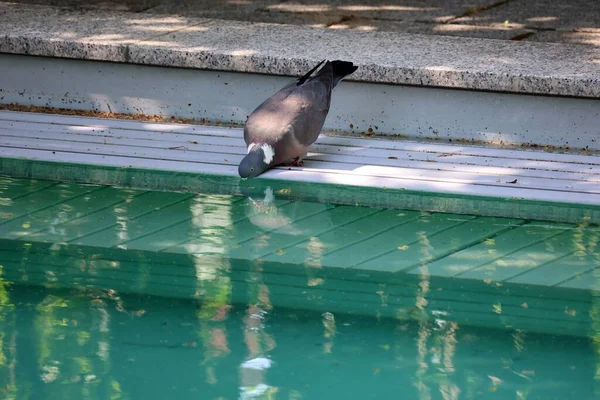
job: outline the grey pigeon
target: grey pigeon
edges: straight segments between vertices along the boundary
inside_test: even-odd
[[[324,59],[305,75],[291,82],[261,104],[250,114],[244,128],[244,139],[248,147],[248,152],[239,165],[238,172],[242,178],[256,177],[270,168],[284,163],[297,166],[302,165],[302,158],[306,156],[309,146],[317,140],[323,126],[330,107],[332,89],[345,77],[358,69],[353,63],[339,60],[325,62]],[[311,76],[324,62],[325,64],[315,74]]]

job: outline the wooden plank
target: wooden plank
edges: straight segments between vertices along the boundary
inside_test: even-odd
[[[416,240],[399,245],[390,252],[357,265],[355,268],[363,270],[381,270],[383,265],[388,270],[394,272],[414,269],[412,273],[419,274],[423,273],[430,274],[428,263],[469,247],[483,240],[487,237],[506,230],[525,221],[501,218],[479,217],[439,232],[432,233],[427,235],[422,231],[416,233],[421,236]]]
[[[549,154],[545,152],[482,148],[469,146],[343,137],[323,136],[315,147],[315,159],[306,163],[306,168],[276,168],[260,177],[267,182],[272,179],[302,183],[332,184],[348,186],[408,190],[416,192],[492,198],[507,198],[595,205],[600,204],[599,189],[600,174],[591,173],[598,165],[594,157],[572,154]],[[112,167],[134,167],[152,170],[161,169],[168,171],[203,173],[236,177],[237,163],[243,149],[240,130],[225,128],[187,125],[146,123],[137,121],[121,121],[36,114],[4,112],[0,114],[0,125],[18,130],[2,135],[1,139],[22,146],[31,146],[29,139],[46,134],[53,134],[53,146],[63,146],[64,151],[54,150],[25,150],[18,148],[0,148],[0,156],[49,161],[87,164]],[[162,146],[170,144],[169,140],[153,140],[155,136],[176,137],[180,140],[193,137],[202,138],[197,144],[191,143],[196,150],[172,150],[178,159],[159,160],[167,153]],[[93,139],[97,148],[116,148],[124,153],[111,154],[89,154],[86,143],[62,138],[62,136],[86,140]],[[108,128],[110,136],[119,131],[118,145],[108,146],[96,142],[106,135]],[[232,159],[219,157],[233,148]],[[221,144],[212,146],[210,137]],[[387,153],[400,155],[387,159]],[[516,184],[508,179],[518,176]],[[132,151],[138,156],[142,158],[129,157]],[[493,167],[485,166],[487,162],[496,163]],[[506,168],[506,163],[520,167]],[[79,146],[80,153],[71,153]],[[27,131],[26,137],[17,137]]]
[[[270,214],[258,215],[249,220],[264,233],[268,233],[267,237],[262,233],[257,234],[251,239],[241,244],[237,247],[229,250],[228,257],[257,259],[273,253],[285,252],[285,247],[290,247],[306,240],[307,237],[314,237],[326,232],[329,232],[338,227],[347,225],[357,220],[367,219],[379,210],[362,207],[340,206],[333,208],[326,208],[321,206],[322,212],[303,219],[296,219],[288,214],[289,223],[274,230],[269,230],[273,225],[274,219]],[[313,207],[320,207],[317,203]]]
[[[386,178],[366,179],[357,179],[353,176],[347,176],[335,173],[312,173],[308,170],[302,171],[295,167],[278,167],[264,173],[260,178],[268,180],[272,179],[289,181],[369,187],[419,191],[433,193],[443,193],[472,196],[481,196],[524,199],[536,201],[542,201],[598,205],[600,200],[597,194],[579,194],[575,197],[570,193],[512,187],[474,186],[448,182],[433,182]],[[153,170],[159,169],[165,171],[186,172],[233,176],[237,176],[237,166],[231,165],[204,164],[196,162],[153,160],[149,159],[74,153],[45,150],[35,150],[12,148],[0,148],[0,157],[6,157],[30,160],[48,161],[62,163],[67,159],[72,163],[123,168],[130,167]]]
[[[0,225],[34,212],[55,205],[73,198],[88,194],[94,191],[102,189],[102,186],[71,183],[63,183],[51,186],[48,186],[41,190],[28,193],[20,197],[15,201],[0,204]]]
[[[133,266],[135,273],[131,274],[124,271],[132,269],[126,265],[112,262],[105,265],[82,265],[78,259],[30,259],[26,266],[20,261],[12,259],[5,259],[5,255],[0,255],[0,259],[6,270],[6,279],[34,284],[50,283],[70,287],[74,285],[114,289],[124,293],[137,293],[191,298],[195,297],[197,281],[195,276],[168,276],[147,272],[155,267],[151,264]],[[270,298],[275,307],[290,306],[297,308],[318,309],[319,305],[327,305],[331,311],[396,318],[402,317],[401,310],[405,310],[404,319],[409,320],[415,318],[409,311],[414,308],[415,294],[404,297],[389,297],[387,302],[382,302],[381,297],[374,293],[369,296],[359,293],[324,290],[318,287],[274,283],[267,274],[265,283],[269,288]],[[573,330],[581,333],[589,324],[588,320],[581,321],[577,316],[564,313],[562,309],[540,310],[534,308],[512,307],[504,306],[502,316],[491,312],[493,301],[478,304],[456,300],[456,296],[452,301],[437,301],[431,298],[431,308],[443,313],[445,319],[454,320],[460,323],[481,324],[485,326],[523,328],[526,322],[537,331],[547,331],[548,328],[555,327],[563,333]],[[232,293],[246,293],[247,285],[243,276],[235,274],[231,276],[233,287]],[[166,265],[160,268],[169,271],[174,266]],[[432,317],[427,313],[423,313],[424,318]],[[587,309],[579,309],[582,316]],[[188,267],[187,271],[195,271]]]
[[[600,165],[600,156],[554,153],[542,151],[526,150],[517,150],[469,145],[446,144],[400,140],[369,139],[350,136],[326,136],[322,135],[319,141],[323,140],[323,144],[331,144],[337,146],[363,147],[396,150],[400,149],[413,152],[432,153],[433,157],[438,155],[434,153],[510,158],[508,159],[540,160],[581,163]],[[11,121],[34,122],[42,124],[51,124],[59,126],[68,125],[77,126],[80,131],[104,130],[111,129],[136,130],[161,133],[165,132],[170,133],[205,135],[213,135],[225,137],[241,138],[242,136],[239,128],[218,127],[202,125],[160,123],[85,117],[4,111],[0,111],[0,120]]]
[[[524,284],[531,284],[549,286],[558,286],[572,288],[585,288],[591,290],[595,290],[595,288],[600,288],[600,273],[600,255],[596,252],[591,252],[584,250],[579,251],[555,261],[546,264],[507,280],[509,282]],[[586,285],[582,285],[582,280],[586,281]],[[599,237],[596,233],[595,238]]]
[[[196,265],[229,274],[240,270],[242,274],[254,270],[258,264],[249,259],[233,259],[223,255],[185,255],[181,254],[123,250],[114,248],[107,248],[67,245],[56,248],[51,244],[0,240],[0,255],[12,253],[15,260],[32,260],[29,256],[44,260],[42,264],[64,266],[63,258],[82,261],[82,254],[94,255],[84,262],[93,270],[104,266],[110,269],[118,268],[126,270],[130,273],[138,272],[144,275],[151,273],[168,276],[192,276],[196,279]],[[262,281],[297,286],[311,286],[308,278],[319,278],[319,287],[334,292],[342,292],[349,291],[361,294],[393,295],[403,297],[413,297],[420,292],[421,278],[410,275],[385,272],[378,273],[334,268],[306,268],[301,258],[285,264],[263,262],[259,264],[263,276]],[[444,302],[463,301],[488,305],[501,300],[504,307],[520,309],[524,300],[528,303],[529,307],[549,311],[567,308],[581,309],[592,297],[588,292],[517,285],[509,283],[502,285],[489,284],[474,280],[437,278],[432,275],[426,278],[430,283],[431,290],[427,295],[427,299],[434,299]]]
[[[600,291],[600,269],[597,265],[597,260],[595,264],[596,268],[581,274],[574,274],[570,279],[560,283],[561,284],[556,285],[557,287],[583,290],[588,290],[592,291],[596,293]]]
[[[241,130],[237,129],[219,130],[217,132],[229,133],[225,135],[215,135],[213,129],[201,126],[202,130],[194,133],[181,133],[166,131],[154,131],[139,129],[117,129],[64,125],[48,124],[25,122],[8,122],[0,120],[0,131],[4,135],[62,140],[66,137],[72,137],[78,141],[119,140],[133,140],[144,142],[148,145],[155,141],[182,144],[192,144],[196,142],[203,144],[208,144],[212,143],[225,146],[230,146],[242,151],[246,148]]]
[[[478,174],[462,172],[448,171],[426,170],[414,168],[403,168],[365,165],[357,166],[356,164],[330,163],[306,161],[305,166],[299,169],[314,172],[337,172],[355,176],[384,177],[438,182],[461,183],[465,184],[510,187],[520,186],[524,188],[591,193],[600,193],[600,186],[597,182],[580,181],[565,179],[556,178],[548,179],[532,177],[522,177],[518,179],[500,177],[496,174],[485,174],[483,170]]]
[[[189,194],[182,196],[175,201],[157,210],[151,209],[153,211],[142,214],[129,220],[127,224],[127,231],[123,232],[118,225],[113,225],[97,231],[90,235],[80,238],[72,239],[72,243],[76,244],[100,247],[114,247],[129,248],[131,242],[135,243],[136,239],[140,239],[157,231],[161,231],[168,227],[175,225],[183,221],[193,218],[192,209],[198,205],[203,204],[211,204],[210,197],[205,197],[201,196],[195,197]],[[213,205],[216,207],[221,206],[220,201]]]
[[[221,235],[217,237],[219,242],[215,243],[217,232],[211,232],[211,235],[203,235],[195,236],[183,243],[164,249],[163,252],[172,252],[190,254],[229,253],[243,243],[256,238],[258,232],[262,231],[266,236],[259,235],[258,240],[264,241],[268,241],[268,233],[277,229],[289,227],[293,222],[298,221],[311,216],[319,214],[329,209],[335,208],[335,206],[327,204],[319,204],[304,202],[291,202],[272,209],[273,214],[268,215],[268,220],[261,226],[256,218],[250,217],[239,221],[233,224],[230,229],[220,231]],[[136,249],[142,249],[145,244],[136,244]]]
[[[589,173],[598,173],[598,165],[587,160],[587,156],[580,156],[579,162],[554,164],[560,160],[549,161],[535,160],[526,158],[521,155],[509,158],[509,154],[506,150],[496,149],[496,157],[482,157],[483,155],[470,154],[468,155],[457,154],[453,152],[452,145],[447,145],[448,147],[445,152],[409,152],[401,150],[390,150],[374,148],[364,146],[348,147],[339,147],[331,145],[326,145],[318,142],[311,146],[311,151],[333,154],[348,155],[357,158],[359,162],[361,157],[367,157],[394,158],[415,161],[429,162],[441,165],[448,163],[457,164],[463,164],[505,168],[510,163],[514,163],[516,167],[527,168],[533,168],[550,170],[555,169],[563,169],[570,172]]]
[[[6,157],[30,160],[48,161],[59,163],[69,163],[90,165],[105,166],[120,168],[136,168],[177,172],[190,172],[223,175],[232,175],[237,174],[237,166],[233,165],[203,164],[200,160],[196,162],[161,160],[156,160],[144,158],[136,158],[124,156],[111,156],[81,153],[74,153],[67,151],[37,150],[30,149],[8,148],[4,148],[0,147],[0,157]]]
[[[155,219],[160,216],[151,215],[130,221],[130,226],[136,234],[131,234],[126,238],[120,237],[116,231],[112,229],[105,230],[89,236],[74,243],[92,246],[123,246],[130,249],[156,251],[161,251],[166,248],[190,241],[197,237],[208,237],[216,242],[235,223],[248,217],[243,212],[244,204],[237,198],[231,197],[229,202],[214,202],[212,196],[199,196],[189,201],[187,207],[180,206],[172,210],[173,214],[168,215],[168,220],[163,224],[156,225]],[[278,205],[286,204],[290,201],[277,200]],[[178,210],[182,215],[177,216]]]
[[[43,190],[54,185],[57,185],[59,182],[36,180],[27,180],[15,179],[8,177],[0,176],[0,199],[2,199],[0,204],[10,205],[15,200],[28,194]]]
[[[389,297],[415,297],[424,295],[429,300],[434,300],[439,303],[448,303],[457,302],[489,305],[499,301],[511,313],[523,314],[522,308],[540,310],[544,313],[559,310],[561,315],[564,308],[582,309],[588,303],[591,296],[585,297],[586,293],[578,292],[579,297],[570,289],[568,293],[548,287],[510,284],[500,285],[471,280],[437,277],[425,274],[418,277],[401,273],[382,272],[377,274],[377,280],[366,279],[364,271],[333,268],[304,268],[306,264],[302,265],[261,263],[262,271],[262,281],[268,284],[274,283],[305,287],[315,287],[336,293],[353,292],[358,296],[369,295],[376,295],[379,302]],[[427,293],[422,293],[422,282],[428,282],[431,290]],[[590,317],[580,315],[573,319],[580,321]],[[233,262],[232,267],[240,269],[240,262]],[[200,257],[197,263],[202,264],[204,257]],[[523,302],[527,302],[527,308],[523,307]],[[393,299],[388,303],[393,305]]]
[[[64,201],[58,204],[32,213],[0,225],[0,238],[7,239],[17,239],[27,237],[41,231],[48,230],[53,233],[57,226],[70,221],[87,215],[97,211],[99,209],[109,207],[135,197],[145,192],[129,189],[119,189],[106,187],[92,193]]]
[[[112,204],[108,207],[99,208],[95,211],[86,215],[54,226],[50,229],[28,235],[26,239],[44,242],[57,242],[61,243],[77,241],[86,236],[111,227],[120,238],[127,238],[130,221],[145,215],[158,215],[163,208],[184,201],[193,195],[187,194],[163,192],[147,192]]]
[[[328,163],[307,160],[304,166],[296,169],[313,173],[342,173],[349,175],[379,178],[379,177],[411,180],[505,187],[511,188],[517,186],[529,189],[537,189],[576,192],[581,193],[600,193],[600,185],[592,182],[537,178],[533,177],[522,177],[514,183],[501,179],[496,175],[471,174],[462,172],[446,171],[422,170],[414,168],[399,168],[379,166],[358,166],[354,164]],[[237,166],[241,160],[241,155],[215,153],[207,152],[192,152],[176,148],[171,149],[113,145],[95,144],[76,142],[57,142],[49,140],[42,142],[31,142],[27,139],[19,138],[1,137],[0,146],[8,147],[29,148],[40,150],[52,150],[101,155],[176,161],[191,161],[202,160],[203,163],[232,165]]]
[[[199,125],[195,125],[174,123],[163,123],[140,121],[90,117],[62,115],[39,113],[19,112],[0,110],[0,119],[8,121],[16,121],[33,122],[46,124],[75,126],[82,130],[101,129],[120,129],[141,130],[153,132],[199,133],[201,128],[203,134],[208,134],[212,132],[220,136],[224,136],[228,134],[231,136],[238,135],[234,128]]]
[[[519,176],[530,176],[534,178],[541,174],[543,178],[551,178],[551,181],[523,178],[519,180],[518,185],[537,187],[579,190],[584,190],[598,186],[590,182],[600,182],[600,177],[593,174],[574,174],[556,171],[561,165],[551,165],[554,171],[539,171],[535,174],[533,169],[523,170],[505,168],[503,172],[484,166],[473,172],[447,170],[443,173],[437,171],[441,168],[432,168],[430,163],[420,163],[428,168],[422,169],[418,167],[416,162],[410,162],[403,166],[398,166],[382,155],[367,158],[384,166],[376,168],[371,164],[358,168],[354,167],[368,161],[355,157],[312,154],[307,165],[312,169],[336,169],[358,171],[365,175],[401,177],[414,176],[414,179],[438,179],[442,176],[449,181],[470,181],[497,184],[502,182],[498,175]],[[176,160],[194,161],[200,159],[206,162],[234,165],[238,164],[245,149],[239,147],[221,146],[214,143],[187,143],[177,147],[170,141],[111,140],[104,138],[92,138],[95,140],[77,141],[77,145],[73,145],[73,136],[56,135],[62,138],[43,138],[37,143],[19,136],[17,131],[11,135],[3,135],[4,139],[0,144],[25,148],[64,150],[68,149],[77,152],[91,151],[103,154],[112,154],[151,158],[165,158]],[[580,180],[586,182],[564,182],[560,179],[567,181]],[[313,162],[324,159],[325,163]],[[483,174],[488,174],[489,178],[483,178]],[[381,163],[376,160],[388,160]]]
[[[66,141],[58,142],[50,140],[44,141],[34,141],[24,138],[14,138],[4,136],[0,138],[0,146],[6,148],[17,148],[26,149],[59,151],[69,153],[89,154],[96,155],[119,156],[124,157],[179,161],[202,161],[202,163],[233,165],[238,165],[244,155],[241,154],[230,154],[207,152],[190,152],[178,147],[170,148],[156,148],[112,145],[108,145],[92,143],[72,142]]]
[[[386,189],[412,190],[433,193],[442,193],[481,196],[498,197],[570,203],[591,204],[599,204],[599,196],[592,193],[580,193],[575,196],[571,193],[561,191],[533,189],[510,186],[476,185],[470,185],[454,182],[438,182],[422,180],[414,180],[402,178],[374,177],[366,177],[359,179],[355,176],[348,174],[333,172],[319,172],[306,169],[302,170],[295,168],[276,168],[261,176],[267,179],[283,179],[294,181],[356,186],[376,187]]]
[[[455,252],[440,259],[428,262],[427,267],[429,273],[436,276],[443,276],[452,277],[486,264],[499,260],[508,255],[533,244],[541,242],[553,236],[563,233],[573,226],[564,224],[554,224],[542,225],[535,223],[527,223],[521,226],[516,225],[513,229],[500,232],[495,235],[491,235],[482,242],[461,250]],[[418,272],[416,269],[406,271],[414,273]]]
[[[348,268],[353,268],[363,263],[393,251],[398,251],[398,247],[415,243],[437,232],[441,232],[454,226],[465,223],[475,218],[472,216],[450,216],[442,214],[431,214],[421,216],[420,218],[395,227],[391,229],[379,232],[372,237],[350,246],[341,246],[334,251],[322,257],[322,264],[329,267]],[[392,272],[389,265],[380,264],[378,270]],[[412,261],[418,263],[418,259]]]
[[[54,278],[43,275],[43,271],[33,271],[24,277],[18,273],[13,272],[16,265],[8,262],[7,278],[20,284],[43,285],[70,288],[74,282],[80,287],[98,288],[115,290],[120,293],[131,293],[145,295],[151,294],[163,297],[191,299],[196,298],[197,287],[189,285],[166,285],[161,282],[132,282],[125,280],[120,281],[115,279],[85,275],[74,277],[68,275],[60,274]],[[586,337],[590,329],[588,323],[569,322],[560,320],[541,320],[528,317],[512,316],[499,316],[492,313],[483,313],[475,314],[471,311],[466,312],[458,308],[449,313],[444,313],[444,319],[457,322],[461,325],[479,326],[500,329],[521,329],[531,333],[564,334],[575,336]],[[270,293],[270,302],[280,308],[306,309],[313,311],[340,313],[347,315],[363,315],[372,317],[374,313],[381,318],[395,318],[394,308],[390,307],[377,306],[354,299],[347,299],[343,302],[315,296],[310,299],[296,293],[289,293],[289,289],[275,286]],[[246,295],[250,287],[249,283],[236,281],[233,285],[231,301],[237,303],[247,301]],[[407,322],[413,318],[406,318]]]
[[[300,243],[290,246],[283,246],[284,251],[262,257],[266,261],[271,261],[285,263],[292,263],[296,260],[307,260],[307,262],[320,266],[321,262],[319,258],[314,258],[317,252],[322,256],[330,253],[344,246],[351,246],[364,240],[371,238],[381,232],[417,219],[422,213],[415,211],[383,210],[366,217],[342,226],[336,226],[333,230],[317,235],[313,235],[314,239],[306,239]]]
[[[573,168],[573,164],[561,163],[549,163],[542,164],[535,161],[524,161],[505,159],[488,159],[474,156],[470,156],[469,163],[452,160],[439,161],[442,159],[430,161],[421,161],[412,158],[404,159],[387,157],[383,153],[378,157],[358,157],[340,154],[309,153],[307,159],[318,161],[339,162],[347,164],[366,165],[374,165],[442,171],[451,171],[494,175],[501,179],[505,177],[532,177],[573,180],[580,180],[590,182],[600,181],[598,174],[578,172],[581,168],[577,165]]]
[[[155,248],[159,251],[167,252],[168,249],[179,247],[183,247],[192,253],[226,253],[232,249],[225,249],[220,239],[229,236],[234,228],[234,224],[246,219],[251,219],[259,213],[260,209],[248,207],[247,202],[243,200],[236,203],[230,208],[226,210],[227,214],[226,218],[204,218],[198,221],[186,221],[156,234],[150,235],[144,238],[144,244],[137,244],[137,249],[143,250],[147,248]],[[273,201],[273,209],[290,203],[290,201],[277,199]]]
[[[0,262],[6,263],[9,268],[21,270],[28,275],[38,274],[43,276],[45,272],[49,282],[61,278],[68,285],[70,280],[74,283],[82,279],[101,279],[106,286],[116,282],[127,282],[129,286],[143,287],[153,283],[161,294],[169,287],[177,287],[191,289],[197,287],[197,279],[192,268],[187,269],[189,275],[165,275],[158,272],[174,268],[172,265],[162,265],[158,268],[150,263],[129,265],[113,261],[86,264],[77,259],[57,258],[31,258],[26,265],[18,265],[20,260],[0,255]],[[304,303],[304,307],[310,307],[312,299],[320,299],[337,303],[352,309],[353,303],[361,303],[371,310],[370,316],[376,315],[380,307],[392,309],[390,316],[395,312],[407,319],[411,319],[410,310],[414,310],[416,292],[405,296],[386,295],[383,303],[381,296],[374,292],[366,293],[338,290],[327,290],[317,286],[311,286],[297,282],[277,282],[268,273],[263,283],[268,285],[270,294],[276,293],[292,297]],[[456,299],[444,300],[430,299],[428,305],[433,309],[446,314],[446,318],[451,320],[455,311],[469,313],[472,320],[492,313],[494,300],[490,299],[482,304]],[[566,316],[562,308],[548,309],[513,307],[505,305],[503,311],[503,318],[526,317],[541,323],[546,322],[563,323],[567,322],[586,323],[590,320]],[[227,274],[234,287],[245,282],[246,275],[234,271]],[[194,294],[189,290],[184,290],[184,293]],[[128,293],[130,289],[126,287],[123,292]],[[144,293],[153,295],[152,291]]]
[[[573,245],[573,240],[577,232],[573,229],[548,238],[542,241],[526,247],[492,262],[467,271],[458,275],[463,278],[476,279],[491,279],[499,281],[509,280],[514,277],[544,265],[561,259],[575,252],[576,248]]]
[[[25,255],[27,261],[23,262],[23,254],[16,252],[6,252],[0,256],[0,262],[20,264],[18,268],[25,273],[40,272],[52,272],[51,276],[56,277],[61,275],[66,278],[91,277],[115,281],[126,281],[133,285],[139,282],[147,283],[152,282],[166,286],[187,286],[196,287],[198,284],[195,265],[191,263],[184,265],[155,263],[152,259],[135,262],[96,258],[82,261],[79,257],[68,257],[49,254]],[[291,295],[309,298],[324,298],[342,303],[360,301],[373,307],[388,306],[408,318],[419,293],[415,290],[399,292],[388,291],[386,287],[379,286],[371,291],[365,291],[361,284],[353,287],[338,286],[334,289],[325,285],[312,285],[300,276],[263,273],[260,280],[271,289],[278,288]],[[564,307],[570,304],[554,302],[549,307],[543,303],[536,304],[528,298],[518,297],[514,304],[504,303],[502,316],[526,316],[540,320],[589,322],[589,316],[583,315],[565,316]],[[455,309],[473,312],[472,316],[490,313],[493,309],[492,305],[496,300],[495,296],[488,293],[473,294],[467,297],[459,297],[455,291],[446,290],[446,298],[430,297],[428,305],[432,310],[451,312]],[[217,271],[222,270],[232,282],[244,282],[247,278],[246,272],[232,269],[224,259],[213,263],[202,264],[207,268]],[[526,300],[531,304],[526,309],[520,305]],[[579,304],[572,306],[580,309],[586,305]]]
[[[579,162],[544,161],[528,159],[508,158],[505,150],[498,150],[495,158],[478,155],[465,155],[454,153],[452,145],[446,145],[446,152],[421,152],[380,149],[376,147],[341,146],[325,143],[329,138],[323,136],[311,148],[309,159],[321,161],[335,161],[347,163],[381,165],[416,168],[453,170],[476,173],[481,172],[482,168],[499,175],[534,176],[553,178],[560,178],[557,172],[572,172],[575,177],[584,180],[596,179],[600,168],[589,161],[588,157],[580,156]],[[97,131],[88,132],[56,131],[56,126],[35,124],[45,128],[36,130],[0,129],[0,134],[7,138],[29,138],[39,140],[68,141],[140,147],[152,147],[165,149],[178,148],[188,151],[197,151],[239,155],[245,153],[246,147],[241,136],[235,138],[200,135],[184,135],[168,133],[159,134],[141,131],[130,131],[116,132],[122,136],[116,136],[113,132]]]
[[[17,259],[24,254],[43,258],[50,263],[55,263],[56,257],[68,257],[81,260],[81,254],[93,254],[90,265],[105,261],[110,265],[117,264],[124,267],[129,263],[145,265],[141,272],[146,273],[148,264],[156,265],[165,264],[170,268],[159,270],[166,275],[188,276],[190,269],[195,270],[195,265],[203,265],[212,268],[227,268],[227,270],[253,271],[257,264],[250,260],[232,259],[224,255],[188,255],[124,250],[113,248],[85,247],[70,245],[61,246],[58,250],[51,243],[0,241],[3,253],[18,252]],[[531,306],[550,310],[567,306],[578,307],[588,302],[591,296],[585,292],[566,290],[555,290],[551,288],[523,286],[508,283],[504,285],[495,285],[473,280],[440,279],[430,276],[429,280],[433,286],[441,285],[445,288],[444,292],[432,291],[426,296],[444,301],[451,300],[461,300],[479,303],[489,304],[491,299],[484,297],[490,295],[497,300],[502,300],[504,305],[521,306],[519,298],[525,298]],[[375,293],[382,290],[387,294],[402,296],[413,296],[419,290],[421,279],[411,275],[384,272],[367,274],[363,272],[337,268],[305,269],[303,264],[286,264],[262,262],[260,265],[263,273],[273,274],[273,280],[281,282],[292,282],[302,281],[307,286],[307,277],[322,277],[320,285],[334,291],[355,291],[361,293]]]

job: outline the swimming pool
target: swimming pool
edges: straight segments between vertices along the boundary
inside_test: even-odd
[[[0,390],[5,398],[186,398],[229,399],[237,398],[306,399],[337,398],[469,399],[474,398],[529,399],[591,399],[597,397],[600,355],[598,226],[348,206],[285,200],[272,190],[257,198],[219,195],[145,191],[101,186],[2,178],[0,213],[0,351]]]

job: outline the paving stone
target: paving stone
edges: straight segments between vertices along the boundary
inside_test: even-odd
[[[579,32],[559,31],[537,31],[534,36],[529,37],[523,40],[541,42],[568,43],[592,45],[600,47],[600,29],[596,32],[591,32],[583,31]]]
[[[452,22],[479,25],[501,24],[507,21],[510,26],[521,28],[528,28],[562,30],[567,31],[593,29],[600,29],[600,2],[596,0],[574,0],[566,1],[544,0],[519,0],[508,2],[500,6],[457,19]]]
[[[327,1],[317,0],[290,1],[264,0],[232,1],[208,0],[162,0],[160,5],[148,11],[155,13],[175,13],[206,18],[215,12],[221,12],[229,19],[237,19],[254,11],[261,12],[251,17],[258,18],[262,16],[265,20],[260,22],[278,22],[273,19],[281,18],[284,22],[289,14],[300,14],[344,18],[373,18],[383,20],[445,22],[461,16],[467,13],[471,10],[489,7],[496,2],[492,0],[451,0],[447,1],[431,0],[391,0],[383,3],[361,0],[331,0]]]

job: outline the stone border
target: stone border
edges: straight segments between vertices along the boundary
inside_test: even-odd
[[[354,81],[533,94],[600,98],[600,48],[584,45],[520,42],[443,36],[335,30],[297,26],[103,11],[70,11],[54,7],[0,3],[0,52],[15,54],[84,59],[158,66],[179,67],[279,75],[299,75],[324,58],[352,60],[360,69],[351,77]]]

